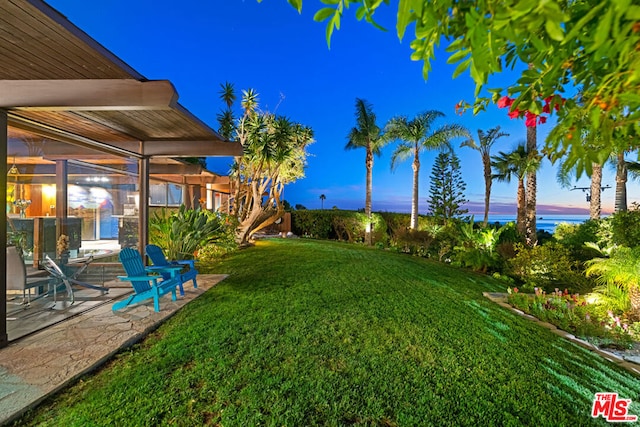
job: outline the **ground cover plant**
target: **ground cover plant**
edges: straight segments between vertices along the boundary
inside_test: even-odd
[[[231,276],[185,307],[141,344],[120,355],[100,372],[86,377],[19,421],[15,425],[85,426],[90,425],[219,425],[232,426],[265,425],[293,426],[314,425],[435,425],[607,425],[603,418],[592,419],[590,413],[595,392],[614,392],[633,401],[629,408],[630,414],[640,414],[640,380],[593,353],[560,338],[538,325],[483,298],[482,291],[504,291],[504,284],[492,278],[425,259],[343,243],[298,239],[259,241],[255,247],[233,253],[207,270]]]

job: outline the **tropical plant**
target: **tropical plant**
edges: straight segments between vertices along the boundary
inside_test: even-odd
[[[285,185],[303,177],[306,164],[307,146],[313,142],[313,133],[311,128],[291,121],[287,118],[258,110],[258,95],[254,90],[243,91],[241,102],[243,114],[234,124],[235,139],[242,144],[244,152],[242,157],[236,157],[231,174],[231,180],[233,187],[233,204],[230,211],[238,219],[237,242],[242,245],[246,245],[254,233],[274,223],[284,212],[282,193]],[[226,84],[220,96],[227,105],[235,99],[232,88]]]
[[[366,152],[365,158],[366,176],[365,213],[371,219],[372,205],[372,173],[374,160],[372,156],[381,154],[381,149],[385,142],[381,136],[381,131],[376,122],[376,116],[370,103],[364,99],[356,98],[355,107],[356,126],[352,128],[348,135],[348,141],[345,147],[347,150],[359,148],[364,148]],[[372,241],[370,224],[368,225],[365,234],[365,243],[371,245]]]
[[[393,153],[390,168],[395,169],[397,162],[413,156],[413,177],[411,219],[410,227],[415,230],[418,225],[418,219],[420,154],[422,150],[428,150],[450,148],[450,140],[455,137],[469,136],[468,131],[462,126],[455,124],[446,124],[432,130],[433,124],[437,119],[445,115],[439,111],[431,110],[420,114],[410,120],[404,116],[395,117],[388,121],[384,129],[384,134],[383,138],[387,141],[399,140],[400,141]]]
[[[537,152],[538,151],[530,152],[522,142],[516,149],[509,153],[501,152],[496,156],[492,156],[492,165],[494,172],[493,178],[499,181],[510,182],[513,176],[518,180],[517,193],[517,217],[516,224],[518,232],[522,237],[527,236],[526,203],[525,178],[528,177],[529,172],[538,170],[541,163],[541,158]],[[526,241],[530,245],[533,243]]]
[[[446,50],[451,53],[449,62],[458,64],[454,72],[454,78],[468,69],[476,85],[476,97],[473,107],[474,113],[481,111],[491,102],[495,102],[505,92],[516,97],[514,107],[536,114],[541,112],[543,99],[565,92],[574,87],[582,87],[582,100],[568,99],[560,110],[555,132],[546,139],[546,151],[577,158],[584,158],[584,148],[579,138],[567,138],[580,126],[577,122],[582,111],[588,116],[592,127],[603,133],[602,153],[592,152],[593,157],[605,158],[612,152],[615,143],[611,137],[615,131],[628,135],[640,132],[640,52],[637,48],[640,42],[640,6],[632,0],[620,0],[549,2],[488,0],[483,2],[456,0],[432,1],[399,1],[397,12],[397,34],[401,40],[408,27],[415,24],[412,59],[424,61],[423,73],[426,78],[440,42],[448,43]],[[390,1],[336,0],[325,3],[332,5],[319,10],[313,18],[318,21],[327,21],[327,42],[331,37],[334,28],[339,28],[346,6],[357,5],[355,16],[379,27],[374,18],[375,11]],[[501,73],[506,69],[518,69],[520,77],[506,88],[491,89],[492,97],[478,97],[492,74]],[[303,0],[289,0],[300,11]]]
[[[500,131],[500,126],[496,126],[486,132],[480,129],[477,131],[478,135],[478,142],[470,138],[462,143],[460,147],[468,147],[478,151],[480,153],[483,166],[483,175],[485,183],[485,200],[483,225],[487,227],[489,211],[492,183],[491,156],[490,152],[492,147],[497,140],[502,137],[509,136],[509,134]]]
[[[612,251],[610,258],[596,258],[587,262],[586,274],[589,276],[595,276],[599,285],[595,290],[602,294],[610,296],[617,295],[615,299],[618,303],[622,300],[628,302],[625,311],[631,321],[640,321],[640,247],[630,248],[624,247],[620,247]]]
[[[159,246],[163,249],[168,259],[194,259],[198,250],[207,245],[217,243],[225,235],[225,218],[220,214],[199,209],[188,209],[182,204],[177,212],[171,213],[164,209],[154,212],[149,225],[149,242]]]
[[[324,201],[326,200],[326,196],[325,194],[321,194],[319,197],[321,201],[321,208],[323,211],[324,207]]]
[[[452,218],[461,216],[469,211],[460,207],[468,201],[464,197],[464,191],[467,187],[461,176],[459,159],[453,151],[442,151],[436,158],[431,175],[430,196],[428,200],[429,208],[432,215],[437,219],[442,220],[446,225]]]
[[[490,269],[493,270],[497,268],[501,265],[501,257],[495,250],[499,240],[503,228],[475,228],[473,218],[468,222],[461,222],[459,228],[461,235],[461,244],[454,248],[454,260],[453,265],[459,265],[464,267],[468,267],[476,271],[486,272]]]

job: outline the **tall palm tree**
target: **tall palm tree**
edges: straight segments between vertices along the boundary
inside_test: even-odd
[[[406,159],[413,155],[413,182],[412,201],[411,220],[410,229],[417,229],[418,222],[419,180],[420,162],[419,158],[421,150],[449,147],[450,139],[459,136],[469,136],[468,132],[464,127],[454,124],[444,125],[432,131],[432,126],[435,120],[445,116],[441,111],[431,110],[420,114],[411,120],[404,116],[395,117],[388,121],[384,130],[384,141],[400,140],[392,156],[391,168],[394,169],[398,161]]]
[[[620,151],[615,154],[616,158],[616,173],[615,204],[614,208],[615,212],[627,211],[627,194],[626,185],[628,178],[628,172],[627,163],[625,159],[625,151]]]
[[[490,201],[492,182],[491,159],[490,151],[494,143],[500,138],[506,136],[510,135],[500,131],[500,126],[497,126],[485,132],[482,130],[478,130],[478,143],[470,138],[462,143],[460,147],[468,147],[480,152],[483,165],[483,169],[485,185],[485,197],[484,218],[483,223],[485,227],[488,223],[488,220]]]
[[[528,171],[526,178],[526,214],[525,237],[525,241],[528,246],[534,246],[537,242],[536,208],[537,204],[537,170],[539,169],[539,165],[534,169]],[[527,154],[528,153],[533,156],[537,156],[537,125],[526,127],[527,140],[526,145]]]
[[[527,239],[527,205],[525,185],[525,179],[529,179],[530,174],[538,170],[541,163],[541,158],[536,150],[529,152],[525,144],[521,143],[510,153],[501,152],[496,156],[492,156],[492,166],[495,173],[492,177],[499,181],[510,182],[513,176],[518,180],[517,193],[517,213],[516,228],[523,238]]]
[[[359,148],[364,148],[366,151],[365,163],[366,169],[366,182],[365,213],[369,219],[369,224],[371,224],[372,196],[372,180],[373,158],[374,154],[379,156],[384,142],[381,136],[381,131],[379,127],[376,123],[376,117],[371,104],[367,101],[356,97],[355,109],[356,125],[348,134],[348,141],[345,147],[347,150]],[[372,245],[371,232],[370,226],[368,226],[365,233],[365,241],[368,245]]]
[[[323,211],[324,200],[326,200],[326,198],[325,194],[321,194],[319,197],[321,201],[321,208]]]

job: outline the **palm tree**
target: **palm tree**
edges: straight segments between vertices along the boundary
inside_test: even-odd
[[[512,177],[516,177],[518,182],[517,193],[517,213],[516,228],[523,238],[527,239],[527,205],[525,185],[525,178],[529,179],[530,174],[538,170],[541,163],[541,158],[537,151],[529,152],[525,144],[521,143],[510,153],[501,152],[496,156],[492,156],[492,166],[495,172],[493,178],[499,181],[510,182]]]
[[[491,159],[490,151],[492,146],[500,137],[509,136],[509,134],[500,131],[500,125],[491,129],[485,133],[483,130],[478,130],[478,144],[471,138],[465,141],[461,145],[461,147],[469,147],[480,152],[483,165],[483,169],[485,185],[485,207],[483,224],[485,227],[488,223],[488,220],[490,201],[492,182]]]
[[[420,162],[419,158],[421,150],[428,149],[436,149],[446,147],[450,147],[449,142],[451,138],[459,136],[468,136],[468,132],[464,127],[454,124],[444,125],[437,129],[431,130],[434,121],[440,117],[444,117],[443,112],[432,110],[420,114],[411,120],[403,116],[396,117],[389,120],[385,127],[384,134],[385,141],[399,140],[400,142],[393,153],[391,166],[393,170],[399,160],[404,160],[413,155],[413,183],[411,219],[410,229],[416,229],[418,224],[419,178]]]
[[[537,170],[539,169],[539,165],[534,169],[529,170],[526,177],[526,212],[525,239],[527,246],[534,246],[537,242],[536,210],[537,202]],[[537,156],[537,127],[534,123],[534,126],[527,126],[526,131],[527,138],[526,147],[526,152],[533,156]]]
[[[368,101],[357,98],[355,105],[356,126],[352,128],[348,135],[348,141],[344,149],[349,149],[364,148],[366,151],[365,163],[366,167],[366,185],[365,208],[365,213],[369,219],[369,224],[371,224],[372,196],[372,179],[373,157],[374,153],[379,156],[384,142],[382,138],[380,129],[376,123],[376,115],[373,113],[372,106]],[[365,241],[368,245],[372,244],[370,225],[366,230],[365,235]]]
[[[325,194],[321,194],[319,197],[321,201],[321,207],[322,211],[323,209],[324,200],[326,200],[326,198]]]

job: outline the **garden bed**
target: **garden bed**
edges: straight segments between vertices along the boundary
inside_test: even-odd
[[[581,339],[570,333],[559,328],[555,325],[551,323],[543,321],[509,304],[508,299],[509,293],[483,292],[483,295],[490,300],[526,318],[536,322],[568,340],[577,344],[584,348],[591,350],[599,354],[608,360],[613,362],[635,374],[640,376],[640,342],[634,341],[629,348],[600,347],[586,340]]]

